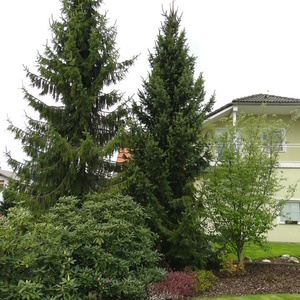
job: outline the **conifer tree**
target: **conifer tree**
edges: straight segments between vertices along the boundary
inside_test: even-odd
[[[207,113],[211,111],[214,101],[214,96],[210,97],[209,101],[205,102],[204,80],[201,74],[195,81],[194,77],[196,57],[189,54],[185,31],[180,31],[181,18],[172,5],[169,12],[162,13],[165,19],[160,29],[153,53],[149,54],[150,72],[147,78],[143,80],[143,89],[138,91],[139,102],[135,102],[133,106],[134,119],[131,129],[132,142],[130,146],[132,157],[127,171],[128,179],[128,186],[127,191],[138,201],[146,207],[151,217],[150,224],[153,230],[159,234],[161,240],[160,249],[165,255],[165,259],[173,267],[180,268],[190,264],[201,265],[203,254],[200,240],[201,234],[200,225],[196,224],[198,219],[193,208],[197,205],[194,198],[194,180],[207,165],[209,160],[209,155],[205,138],[201,134],[202,124]]]
[[[26,129],[18,128],[11,123],[9,128],[22,143],[24,151],[28,158],[24,163],[14,160],[8,152],[8,162],[17,173],[18,181],[12,183],[19,193],[24,193],[33,199],[44,200],[55,202],[59,197],[69,194],[80,196],[98,190],[107,179],[112,166],[107,160],[108,154],[107,147],[115,137],[118,130],[127,111],[120,93],[109,86],[123,79],[128,69],[133,63],[135,58],[118,63],[119,56],[115,41],[116,35],[116,26],[109,26],[107,15],[99,12],[103,0],[62,0],[62,17],[57,21],[51,21],[52,41],[51,45],[46,45],[44,54],[38,54],[37,61],[37,72],[32,72],[25,67],[26,76],[31,82],[32,89],[23,88],[24,98],[28,103],[39,115],[39,120],[27,116]],[[45,102],[50,96],[54,103],[50,105]],[[38,97],[33,94],[33,88],[39,91]]]

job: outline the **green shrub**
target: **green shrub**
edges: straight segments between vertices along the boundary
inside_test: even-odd
[[[47,213],[43,215],[38,219],[34,219],[32,215],[27,209],[14,207],[9,210],[7,217],[0,218],[0,289],[1,299],[97,299],[144,299],[146,284],[159,279],[164,275],[164,270],[157,268],[157,264],[160,259],[159,254],[152,250],[157,236],[147,228],[144,221],[146,216],[142,208],[127,196],[92,195],[87,197],[82,204],[74,197],[64,197]]]
[[[196,272],[193,278],[193,287],[197,295],[204,292],[210,289],[210,288],[216,281],[216,277],[211,270],[209,271],[203,270],[201,270]]]

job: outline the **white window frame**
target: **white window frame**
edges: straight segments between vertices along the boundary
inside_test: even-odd
[[[220,135],[227,131],[227,129],[223,127],[220,127],[215,129],[215,135],[218,139]],[[238,149],[242,149],[243,145],[241,144],[240,144],[239,140],[240,136],[240,132],[238,131],[237,130],[236,135],[235,142]],[[215,155],[216,161],[220,154],[218,142],[215,146]]]
[[[286,132],[285,128],[277,128],[279,129],[275,129],[277,130],[275,131],[282,132],[282,138],[283,136],[282,142],[280,146],[279,152],[281,153],[285,153],[286,151]],[[264,140],[264,135],[263,138]]]
[[[286,204],[298,204],[298,211],[293,212],[289,212],[286,214],[293,213],[299,213],[298,220],[293,220],[293,218],[291,218],[291,221],[297,221],[298,226],[300,223],[300,198],[293,198],[287,201],[286,200]],[[278,222],[278,224],[282,225],[284,224],[285,226],[286,222],[284,221],[289,220],[288,215],[284,216],[284,213],[281,212],[278,216],[277,218]]]

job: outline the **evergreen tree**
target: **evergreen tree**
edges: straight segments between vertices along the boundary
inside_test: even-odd
[[[12,183],[15,187],[7,190],[16,190],[20,193],[24,193],[33,199],[44,200],[55,202],[58,197],[70,194],[77,196],[84,195],[92,191],[97,191],[107,179],[112,166],[106,159],[109,155],[107,147],[115,137],[118,130],[127,111],[119,93],[108,87],[123,79],[128,69],[134,63],[134,58],[123,62],[118,62],[119,57],[115,42],[117,28],[108,26],[107,15],[98,13],[103,0],[62,0],[62,16],[60,20],[51,22],[52,40],[51,46],[46,45],[44,55],[38,54],[37,61],[37,74],[25,68],[26,75],[29,79],[32,87],[40,91],[37,97],[27,89],[23,88],[24,98],[28,103],[39,115],[39,120],[28,117],[25,130],[10,124],[9,128],[22,143],[24,151],[28,158],[24,163],[14,160],[8,152],[8,161],[17,174],[19,180]],[[54,105],[49,105],[44,101],[50,97],[54,100]]]
[[[195,81],[194,76],[196,58],[189,54],[185,31],[180,31],[180,24],[181,18],[172,5],[169,13],[163,12],[164,19],[155,46],[154,54],[149,54],[149,61],[151,70],[147,78],[143,80],[143,90],[139,90],[138,96],[140,101],[133,104],[134,121],[132,122],[130,151],[132,156],[127,172],[128,176],[128,184],[127,191],[138,201],[146,207],[151,217],[150,224],[153,230],[159,234],[161,239],[160,249],[165,255],[165,259],[173,267],[180,268],[190,264],[201,265],[203,254],[200,241],[201,234],[198,219],[193,208],[196,204],[194,197],[194,180],[207,165],[209,161],[206,140],[201,134],[202,124],[207,113],[211,111],[214,101],[214,95],[205,103],[204,81],[201,74]]]

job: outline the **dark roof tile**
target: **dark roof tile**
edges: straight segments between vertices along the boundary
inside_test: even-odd
[[[206,116],[206,118],[208,118],[226,109],[227,108],[232,106],[236,104],[242,104],[240,105],[247,104],[260,104],[267,103],[265,104],[289,105],[300,104],[300,99],[284,97],[265,94],[255,94],[257,95],[246,96],[248,97],[237,98],[233,100],[225,105],[213,111]]]
[[[300,103],[300,99],[291,98],[278,96],[271,95],[265,94],[255,94],[257,95],[253,95],[245,97],[234,99],[232,102],[233,104],[238,103],[257,103],[261,104],[264,103],[273,104],[271,103],[277,104],[282,103],[280,104],[289,103]]]

